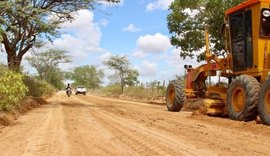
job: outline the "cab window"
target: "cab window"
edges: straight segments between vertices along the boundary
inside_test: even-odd
[[[232,46],[233,64],[234,70],[238,70],[243,69],[246,67],[246,60],[244,42],[245,40],[244,35],[244,16],[243,12],[241,12],[230,16],[230,20],[231,36]]]
[[[238,14],[231,16],[230,20],[231,26],[231,35],[233,40],[235,40],[243,38],[243,32],[244,28],[243,21],[243,15],[242,13],[238,13]]]
[[[233,67],[234,71],[246,70],[246,68],[249,68],[253,66],[253,57],[252,36],[252,14],[251,10],[243,10],[245,11],[238,12],[229,16],[230,22],[230,26],[231,44],[231,48],[233,59]]]

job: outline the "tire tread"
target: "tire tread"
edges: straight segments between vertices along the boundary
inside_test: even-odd
[[[257,79],[251,76],[247,75],[241,75],[237,77],[236,77],[230,85],[228,91],[227,96],[228,94],[227,98],[228,114],[231,119],[243,121],[250,121],[256,119],[256,118],[258,114],[257,107],[258,103],[258,99],[260,90],[260,84],[257,80]],[[245,92],[246,98],[246,103],[244,106],[243,110],[240,112],[235,112],[233,109],[233,107],[231,101],[231,95],[235,86],[239,86],[243,87]]]
[[[167,92],[166,99],[167,109],[170,111],[179,112],[181,109],[183,105],[185,98],[185,93],[183,89],[183,87],[184,87],[182,83],[176,80],[172,80],[169,84],[168,89],[167,87]],[[175,89],[175,100],[171,108],[168,104],[168,102],[167,98],[168,94],[168,90],[172,84]]]
[[[264,96],[266,96],[265,93],[267,93],[268,90],[270,90],[270,79],[269,79],[264,82],[260,91],[259,98],[258,109],[259,115],[260,113],[260,118],[263,123],[263,124],[270,125],[270,116],[269,111],[268,113],[266,109],[265,111],[265,104],[267,103],[264,103]]]

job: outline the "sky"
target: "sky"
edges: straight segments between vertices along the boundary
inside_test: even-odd
[[[76,18],[72,23],[68,22],[62,24],[60,30],[61,34],[60,38],[55,39],[52,47],[66,50],[72,58],[72,62],[59,65],[64,70],[70,70],[75,67],[85,65],[94,65],[105,71],[105,77],[107,77],[114,72],[106,68],[103,64],[110,56],[118,55],[127,56],[133,67],[139,71],[139,81],[144,82],[150,82],[156,80],[161,81],[165,80],[167,81],[175,79],[175,75],[184,75],[184,70],[183,66],[186,64],[199,65],[195,60],[188,59],[184,60],[180,59],[179,54],[180,50],[170,44],[170,35],[167,26],[166,18],[169,13],[168,7],[173,0],[122,0],[120,4],[115,5],[109,4],[97,6],[94,10],[81,10],[76,14]],[[109,81],[105,78],[104,83]]]

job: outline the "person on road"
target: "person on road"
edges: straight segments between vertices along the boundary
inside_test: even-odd
[[[72,91],[72,88],[70,84],[68,83],[66,87],[66,94],[68,95],[69,90],[71,95]]]

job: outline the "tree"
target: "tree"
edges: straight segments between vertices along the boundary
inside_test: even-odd
[[[83,85],[87,88],[94,89],[99,88],[102,82],[102,78],[104,77],[104,75],[103,71],[98,69],[94,66],[90,65],[86,65],[84,66],[76,67],[72,72],[68,74],[70,79],[75,80],[74,85]]]
[[[169,31],[172,34],[171,39],[171,44],[177,47],[181,47],[180,57],[185,59],[187,57],[193,58],[195,55],[199,61],[200,60],[204,59],[204,53],[196,55],[195,51],[202,51],[205,45],[204,34],[205,29],[207,28],[209,32],[210,36],[210,41],[213,45],[210,50],[217,55],[223,55],[225,47],[224,42],[221,31],[224,20],[224,15],[226,10],[246,0],[196,0],[192,1],[188,0],[175,0],[171,5],[169,9],[171,12],[167,17],[167,23]]]
[[[27,62],[28,61],[30,65],[36,69],[41,80],[44,80],[47,76],[48,78],[48,73],[51,72],[57,68],[60,63],[65,63],[70,62],[69,56],[67,56],[65,51],[57,49],[49,49],[49,50],[41,52],[34,52],[33,51],[32,56],[26,57]]]
[[[44,79],[50,84],[52,85],[59,90],[63,89],[65,85],[63,82],[64,80],[64,75],[65,75],[63,71],[60,68],[56,67],[58,68],[53,68],[48,71]]]
[[[111,69],[115,70],[116,74],[119,78],[120,79],[121,91],[123,94],[124,87],[127,85],[132,86],[137,83],[138,83],[138,78],[139,74],[137,70],[131,68],[130,62],[126,56],[121,56],[117,55],[109,58],[109,60],[105,61],[104,64]]]
[[[58,28],[60,24],[66,21],[72,21],[74,18],[73,13],[81,9],[93,9],[95,4],[99,1],[103,1],[115,3],[120,1],[118,0],[2,0],[0,3],[0,35],[1,43],[4,44],[7,55],[7,59],[9,68],[15,70],[19,70],[23,56],[33,47],[37,39],[40,38],[44,39],[45,37],[51,41],[53,37],[59,36]]]

